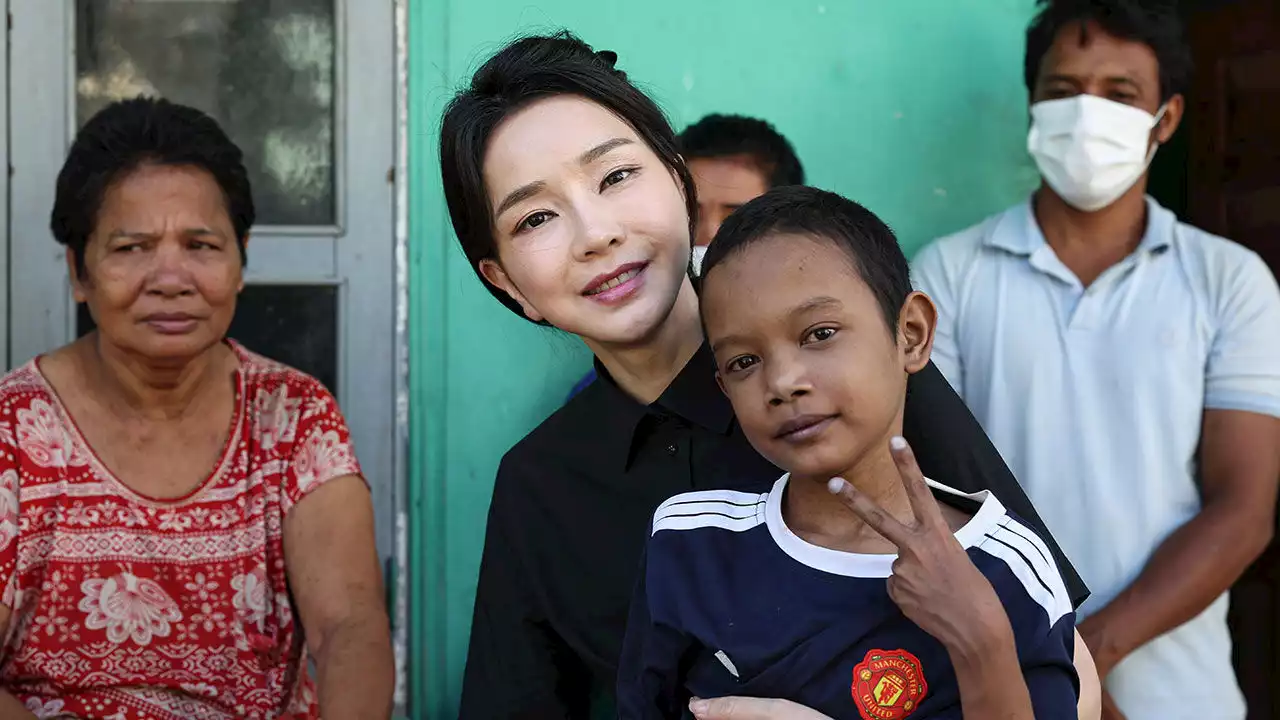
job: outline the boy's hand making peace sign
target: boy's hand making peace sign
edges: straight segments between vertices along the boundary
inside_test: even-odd
[[[840,496],[854,513],[898,548],[898,554],[887,582],[888,593],[904,615],[935,638],[949,651],[959,685],[964,716],[1008,720],[1035,717],[1019,663],[1008,618],[991,584],[976,567],[956,539],[927,485],[906,440],[895,436],[889,446],[913,510],[914,522],[902,523],[845,480],[833,477],[828,488]]]
[[[953,652],[983,652],[991,639],[999,640],[1011,634],[1006,614],[992,586],[972,562],[954,535],[925,481],[905,438],[895,437],[889,445],[913,511],[914,522],[906,524],[896,519],[863,493],[841,478],[833,478],[829,484],[830,491],[840,495],[854,513],[899,549],[887,583],[889,595],[905,615]]]

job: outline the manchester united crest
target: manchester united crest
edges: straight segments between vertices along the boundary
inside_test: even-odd
[[[852,695],[864,720],[900,720],[912,714],[927,695],[927,686],[921,664],[917,657],[904,650],[882,650],[876,649],[868,652],[860,663],[853,670]]]

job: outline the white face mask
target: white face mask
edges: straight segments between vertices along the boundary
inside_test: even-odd
[[[707,251],[707,246],[695,245],[692,249],[692,265],[694,274],[700,276],[702,263]]]
[[[1155,117],[1141,109],[1086,94],[1040,102],[1031,106],[1032,124],[1028,138],[1028,149],[1048,185],[1071,206],[1086,212],[1097,211],[1113,203],[1133,186],[1146,170],[1158,146],[1151,143],[1151,132],[1165,112],[1163,105]]]

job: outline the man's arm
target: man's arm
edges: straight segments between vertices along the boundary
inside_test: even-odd
[[[286,569],[309,648],[317,661],[320,708],[325,717],[384,719],[391,717],[394,685],[394,663],[375,544],[372,499],[362,478],[352,475],[332,479],[305,496],[286,516],[284,545]]]
[[[587,669],[555,633],[529,593],[529,571],[525,563],[520,528],[529,516],[523,509],[518,479],[504,461],[499,470],[490,510],[475,602],[459,715],[460,720],[486,720],[490,718],[581,718],[589,713],[590,679]]]
[[[1224,592],[1265,549],[1273,534],[1280,461],[1280,334],[1280,289],[1266,264],[1254,253],[1241,256],[1224,255],[1207,268],[1210,286],[1216,290],[1210,304],[1218,326],[1205,366],[1205,409],[1200,439],[1201,513],[1161,542],[1137,579],[1108,605],[1080,624],[1081,633],[1093,651],[1100,675],[1104,679],[1114,665],[1143,644],[1195,617]]]
[[[1194,618],[1230,587],[1267,546],[1273,536],[1280,462],[1280,419],[1256,413],[1226,410],[1205,411],[1200,450],[1203,510],[1159,545],[1139,577],[1107,605],[1081,623],[1080,631],[1093,653],[1102,678],[1121,660],[1149,641]]]

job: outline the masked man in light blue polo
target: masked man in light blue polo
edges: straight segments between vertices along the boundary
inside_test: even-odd
[[[1227,590],[1272,539],[1280,463],[1280,290],[1264,261],[1247,248],[1185,224],[1145,194],[1149,161],[1180,124],[1191,60],[1178,17],[1160,0],[1046,0],[1027,33],[1026,79],[1032,102],[1028,146],[1044,183],[1027,201],[921,250],[912,267],[917,285],[934,299],[940,316],[932,357],[974,411],[1093,592],[1079,626],[1105,681],[1104,718],[1244,720],[1246,708],[1232,669]]]

